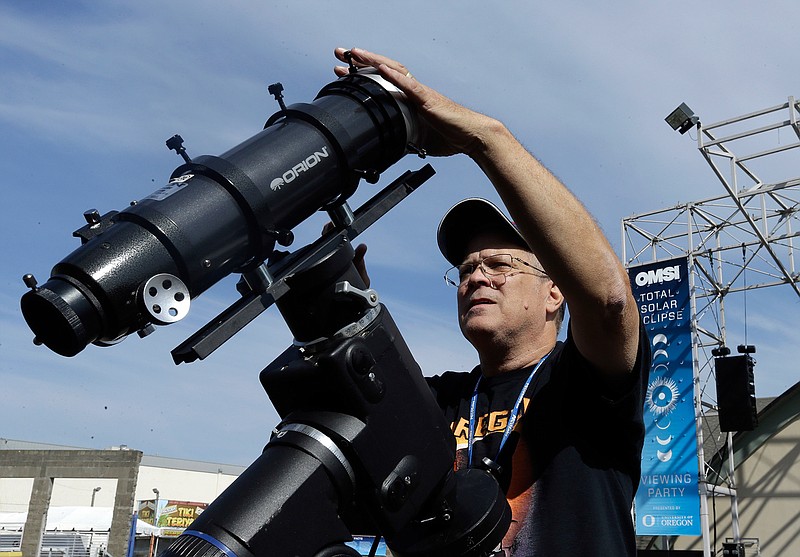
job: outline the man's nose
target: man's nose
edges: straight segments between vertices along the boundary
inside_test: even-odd
[[[486,274],[481,265],[476,265],[471,274],[468,276],[466,282],[465,280],[466,285],[473,284],[486,284],[495,287],[491,277]]]

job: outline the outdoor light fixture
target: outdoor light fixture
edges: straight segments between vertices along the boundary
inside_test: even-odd
[[[157,488],[153,488],[152,490],[156,497],[154,506],[153,515],[153,524],[156,525],[158,524],[158,509],[160,497],[160,492]]]
[[[158,526],[158,508],[159,504],[160,492],[158,488],[153,488],[152,490],[156,497],[153,513],[152,522],[153,526]],[[158,537],[156,537],[154,547],[152,548],[153,552],[152,555],[158,555]]]
[[[97,486],[99,487],[95,487],[92,492],[91,502],[90,506],[93,507],[94,507],[96,493],[101,490],[101,487]]]
[[[681,103],[676,109],[665,118],[665,120],[673,129],[678,131],[680,134],[684,134],[692,127],[699,123],[699,119],[685,103]]]

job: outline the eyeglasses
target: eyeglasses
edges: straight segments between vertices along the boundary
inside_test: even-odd
[[[519,273],[528,274],[537,274],[547,278],[547,273],[541,269],[517,257],[507,254],[494,254],[483,258],[476,263],[468,263],[454,266],[447,270],[444,276],[445,283],[454,287],[458,287],[466,282],[474,272],[476,268],[480,268],[481,272],[491,281],[499,280],[501,276],[503,281],[500,285],[504,284],[507,277],[513,274]],[[536,271],[536,273],[527,272],[514,265],[515,261]]]

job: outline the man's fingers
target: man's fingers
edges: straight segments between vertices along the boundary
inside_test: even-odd
[[[357,67],[370,67],[378,68],[383,65],[405,76],[411,76],[410,72],[404,65],[397,61],[382,55],[377,54],[360,48],[347,49],[339,47],[334,50],[335,56],[340,60],[349,64],[350,60]],[[337,68],[336,73],[341,75],[341,70]],[[348,59],[348,51],[351,57]],[[342,68],[346,72],[348,68]]]
[[[382,65],[389,68],[405,77],[411,75],[407,67],[401,63],[393,59],[358,48],[351,49],[351,51],[354,58],[361,61],[363,63],[377,68]]]
[[[356,269],[367,287],[370,287],[370,279],[367,270],[365,260],[365,255],[368,247],[364,244],[359,244],[355,249],[355,254],[353,262]]]

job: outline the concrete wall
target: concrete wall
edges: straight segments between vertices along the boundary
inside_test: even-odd
[[[779,557],[800,554],[800,419],[795,419],[737,466],[735,476],[738,494],[740,533],[742,538],[757,538],[761,557]],[[716,497],[716,523],[718,546],[720,550],[722,541],[733,536],[731,524],[730,501],[728,497]],[[680,537],[676,543],[675,548],[703,548],[700,538]],[[713,533],[713,510],[711,498],[708,498],[712,537]],[[757,555],[754,545],[747,549],[747,555]]]
[[[24,555],[39,555],[42,535],[45,529],[47,512],[53,498],[54,486],[57,480],[63,478],[79,478],[90,479],[89,484],[96,480],[115,481],[112,521],[109,537],[108,550],[112,555],[124,555],[127,550],[134,504],[134,498],[142,453],[138,451],[121,450],[117,451],[67,450],[52,451],[46,450],[2,450],[0,454],[0,478],[23,478],[32,479],[27,510],[27,516],[21,548]]]

